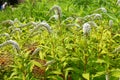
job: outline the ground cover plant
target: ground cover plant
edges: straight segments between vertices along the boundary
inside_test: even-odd
[[[11,8],[10,6],[7,6],[6,9],[0,12],[0,80],[120,80],[120,30],[119,26],[120,26],[119,20],[120,16],[119,6],[120,2],[116,0],[117,1],[109,0],[110,1],[104,0],[47,0],[27,0],[22,4],[20,4],[15,7]]]

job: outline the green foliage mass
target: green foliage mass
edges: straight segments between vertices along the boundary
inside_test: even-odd
[[[119,25],[120,14],[119,7],[116,3],[118,1],[108,0],[51,0],[26,0],[25,2],[20,4],[15,7],[7,6],[5,10],[0,11],[0,56],[6,54],[12,55],[12,64],[5,66],[8,60],[6,57],[0,57],[0,80],[119,80],[120,78],[120,30]],[[87,33],[83,30],[85,23],[91,26]],[[50,9],[54,6],[54,9]],[[19,48],[21,50],[15,50]],[[61,14],[60,11],[58,11],[61,10]]]

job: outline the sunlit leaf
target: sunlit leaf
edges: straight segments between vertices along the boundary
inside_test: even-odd
[[[112,70],[111,75],[112,73],[112,76],[120,78],[120,69],[114,69],[116,70]]]
[[[58,75],[62,74],[62,72],[58,70],[54,71],[51,71],[52,74],[57,74]]]
[[[101,71],[103,72],[98,72],[94,75],[93,76],[93,77],[97,77],[102,75],[105,74],[105,71]]]
[[[101,59],[97,59],[96,63],[106,63],[106,61]]]
[[[56,80],[63,80],[63,78],[59,76],[53,75],[55,76],[50,76],[46,77],[49,79]]]
[[[39,67],[42,67],[42,65],[38,62],[34,60],[32,60],[33,64]]]
[[[74,68],[71,67],[69,68],[64,69],[67,71],[74,70]]]
[[[90,80],[90,76],[89,73],[83,73],[82,75],[86,80]]]

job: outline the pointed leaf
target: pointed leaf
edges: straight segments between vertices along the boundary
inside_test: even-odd
[[[85,79],[89,80],[90,76],[89,73],[83,73],[82,75]]]

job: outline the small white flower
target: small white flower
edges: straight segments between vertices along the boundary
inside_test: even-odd
[[[109,26],[112,27],[113,25],[113,20],[109,20]]]
[[[85,35],[89,35],[91,28],[89,23],[84,23],[83,26],[83,34]]]

